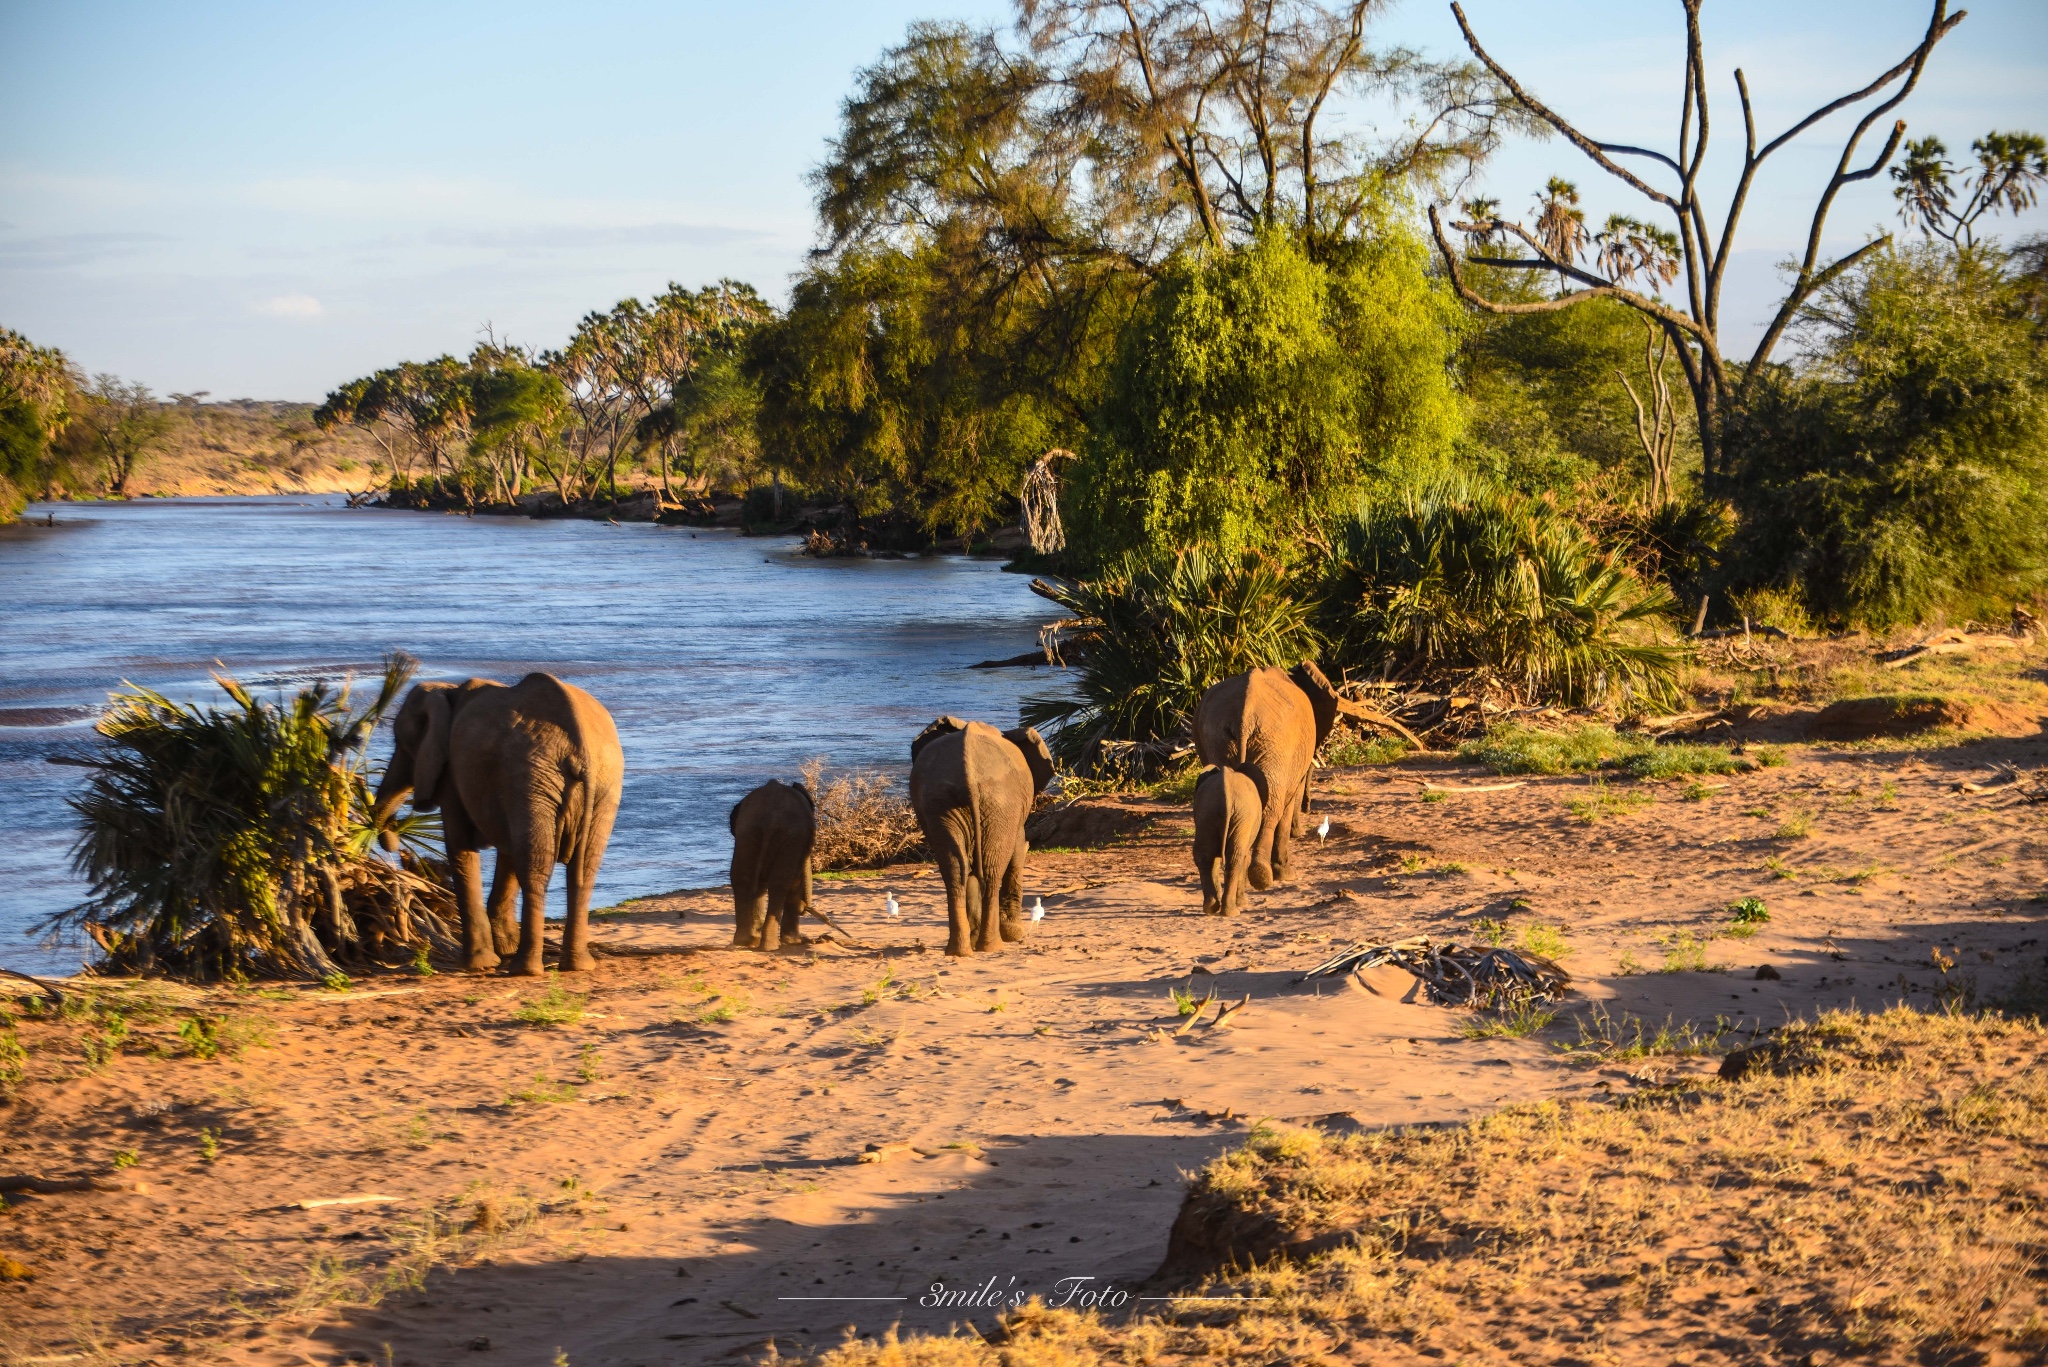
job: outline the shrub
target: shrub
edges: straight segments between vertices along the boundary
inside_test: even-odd
[[[825,870],[875,867],[923,857],[923,837],[914,812],[889,776],[879,773],[843,773],[827,777],[823,755],[806,761],[800,771],[803,783],[812,795],[818,827],[812,857],[814,869]]]
[[[409,658],[388,660],[374,701],[351,711],[348,690],[317,683],[288,701],[261,702],[229,676],[215,675],[232,708],[185,706],[143,688],[118,693],[96,729],[108,744],[88,760],[85,790],[69,800],[81,823],[73,867],[92,884],[89,900],[45,920],[44,930],[84,929],[100,947],[108,967],[204,979],[251,975],[336,976],[335,956],[363,959],[392,951],[409,958],[422,945],[455,946],[442,918],[454,915],[452,896],[427,876],[417,848],[409,851],[410,868],[393,867],[372,853],[371,803],[361,751],[414,669]],[[393,828],[415,841],[422,826],[415,820]]]
[[[1686,648],[1667,639],[1672,594],[1642,579],[1616,552],[1603,551],[1583,525],[1551,503],[1479,485],[1448,482],[1416,484],[1365,502],[1335,529],[1322,602],[1322,626],[1339,665],[1404,677],[1495,685],[1525,699],[1626,706],[1672,702]]]
[[[1087,764],[1103,741],[1150,741],[1182,734],[1202,693],[1215,682],[1256,666],[1293,664],[1316,653],[1317,640],[1306,608],[1275,563],[1254,551],[1229,560],[1198,546],[1167,559],[1124,558],[1093,579],[1053,590],[1051,595],[1076,618],[1061,628],[1059,649],[1078,658],[1075,697],[1028,697],[1021,708],[1024,722],[1045,731],[1054,754],[1072,768]]]
[[[1731,490],[1745,521],[1729,563],[1740,568],[1736,587],[1767,585],[1796,590],[1814,616],[1828,623],[1882,627],[1920,619],[1939,607],[2022,596],[2048,581],[2048,355],[1997,255],[1926,246],[1876,254],[1829,289],[1807,314],[1807,364],[1761,375],[1744,409],[1731,417],[1727,441]]]

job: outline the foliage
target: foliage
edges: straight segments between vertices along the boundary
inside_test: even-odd
[[[1317,639],[1305,604],[1292,592],[1277,564],[1253,551],[1229,559],[1199,546],[1168,558],[1125,556],[1091,579],[1053,589],[1050,595],[1075,618],[1059,628],[1058,649],[1077,658],[1074,697],[1028,697],[1020,708],[1024,724],[1041,728],[1056,756],[1071,767],[1084,766],[1104,741],[1148,741],[1179,736],[1186,730],[1202,693],[1214,682],[1263,665],[1289,666],[1316,654]]]
[[[72,426],[87,457],[103,467],[105,487],[116,497],[124,497],[135,472],[144,461],[162,449],[173,426],[173,418],[154,399],[147,385],[122,380],[116,375],[101,373],[80,390]]]
[[[233,705],[223,708],[180,704],[144,688],[118,692],[96,729],[108,744],[88,759],[85,789],[69,800],[81,823],[73,866],[92,886],[90,899],[47,920],[46,930],[85,929],[99,945],[110,967],[204,979],[296,974],[318,978],[338,972],[334,959],[411,953],[421,944],[453,945],[441,921],[453,911],[447,894],[411,854],[408,868],[393,867],[376,857],[362,750],[414,669],[411,660],[397,655],[387,662],[374,699],[351,710],[348,690],[317,683],[288,700],[262,702],[226,674],[214,677]]]
[[[79,406],[78,379],[64,353],[54,348],[38,347],[22,334],[0,327],[0,523],[14,519],[25,502],[63,473],[64,457],[57,442]]]
[[[1885,627],[1921,619],[1938,608],[2012,599],[2048,584],[2048,362],[2040,321],[2029,316],[2004,256],[1986,249],[1961,254],[1932,245],[1878,253],[1830,287],[1806,316],[1807,364],[1801,371],[1774,370],[1730,428],[1731,490],[1744,522],[1728,558],[1734,588],[1766,585],[1798,589],[1813,617],[1829,625]]]
[[[582,1018],[587,1004],[586,994],[569,991],[562,986],[558,973],[551,970],[548,975],[546,988],[539,994],[523,1001],[515,1011],[515,1018],[525,1023],[546,1027],[575,1023]]]
[[[1374,474],[1433,468],[1448,458],[1466,415],[1449,373],[1463,312],[1429,275],[1424,247],[1383,202],[1368,239],[1329,247],[1316,259],[1286,233],[1269,229],[1235,250],[1184,254],[1165,269],[1125,330],[1083,462],[1063,503],[1079,549],[1097,561],[1130,551],[1165,554],[1204,543],[1229,556],[1246,549],[1283,550],[1300,544],[1304,531],[1353,502]]]
[[[1670,592],[1645,580],[1614,552],[1602,550],[1581,523],[1554,503],[1472,483],[1437,481],[1411,484],[1366,500],[1334,530],[1320,619],[1335,661],[1346,668],[1423,680],[1466,679],[1529,699],[1638,708],[1673,700],[1685,649],[1669,640],[1665,615],[1674,607]]]

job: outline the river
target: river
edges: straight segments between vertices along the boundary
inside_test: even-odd
[[[796,540],[652,525],[448,516],[344,507],[337,496],[34,506],[28,523],[0,529],[0,966],[63,973],[79,964],[77,946],[43,946],[25,932],[84,893],[68,867],[78,769],[47,764],[46,755],[91,745],[91,718],[124,679],[185,700],[221,700],[208,675],[216,666],[265,691],[374,672],[384,653],[402,648],[422,660],[421,678],[517,678],[542,669],[582,686],[609,707],[618,725],[627,764],[621,810],[596,891],[597,906],[673,888],[722,884],[730,849],[725,814],[740,795],[767,777],[791,778],[807,756],[828,755],[830,768],[907,770],[909,739],[936,714],[947,712],[1014,726],[1021,695],[1059,689],[1061,677],[1039,670],[969,670],[973,662],[1025,652],[1057,610],[994,562],[956,558],[820,561],[797,555]],[[560,914],[560,869],[550,905]],[[388,727],[372,754],[389,752]]]

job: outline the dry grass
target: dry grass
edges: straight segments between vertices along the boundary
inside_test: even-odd
[[[1930,655],[1898,669],[1885,669],[1876,655],[1934,634],[1931,625],[1884,640],[1863,635],[1782,642],[1756,637],[1745,645],[1739,638],[1702,645],[1686,684],[1698,708],[1765,702],[1818,706],[1843,698],[1925,696],[1988,701],[2048,712],[2048,677],[2043,677],[2044,643],[2030,643],[2017,649],[1981,649],[1970,654]]]
[[[1738,1083],[1703,1080],[1644,1090],[1624,1101],[1551,1103],[1510,1108],[1461,1127],[1350,1135],[1264,1130],[1196,1175],[1188,1202],[1215,1243],[1256,1255],[1311,1239],[1332,1250],[1303,1263],[1272,1257],[1205,1290],[1269,1298],[1244,1304],[1212,1303],[1122,1323],[1034,1305],[1007,1317],[994,1345],[963,1337],[847,1344],[817,1360],[821,1367],[1051,1367],[1055,1364],[1352,1360],[1411,1361],[1415,1354],[1477,1362],[1823,1361],[2039,1361],[2048,1348],[2048,1299],[2035,1273],[2048,1244],[2039,1159],[2048,1135],[2048,1038],[2035,1023],[1894,1011],[1876,1017],[1835,1014],[1779,1033],[1772,1070]]]
[[[818,830],[813,851],[813,867],[819,870],[868,868],[924,858],[923,837],[914,813],[890,776],[877,772],[826,774],[824,756],[810,758],[801,768],[802,781],[814,798]]]

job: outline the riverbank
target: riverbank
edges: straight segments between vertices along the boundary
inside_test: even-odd
[[[1132,1288],[1160,1267],[1190,1170],[1243,1143],[1260,1120],[1342,1133],[1472,1120],[1518,1104],[1651,1102],[1674,1080],[1706,1079],[1757,1030],[1829,1010],[1973,1008],[2043,984],[2043,811],[2014,786],[1973,793],[1957,785],[2048,763],[2041,736],[1965,741],[1934,735],[1910,744],[1786,747],[1784,764],[1702,782],[1537,777],[1508,789],[1433,759],[1326,771],[1315,787],[1328,841],[1307,840],[1295,885],[1255,895],[1241,920],[1201,917],[1184,807],[1151,797],[1099,800],[1121,815],[1071,825],[1127,832],[1105,848],[1035,850],[1026,887],[1048,910],[1026,944],[963,962],[943,958],[943,898],[928,865],[819,880],[819,906],[858,941],[767,955],[731,950],[727,895],[712,889],[639,899],[599,918],[600,971],[553,984],[449,973],[360,981],[347,990],[80,985],[64,1018],[11,1006],[25,1056],[1,1167],[49,1186],[13,1194],[0,1249],[29,1279],[0,1284],[8,1360],[90,1351],[130,1362],[178,1349],[194,1360],[283,1364],[347,1360],[521,1364],[749,1360],[887,1332],[994,1326],[991,1311],[918,1304],[934,1283],[1047,1291],[1071,1276]],[[1294,979],[1347,943],[1415,935],[1468,940],[1484,926],[1559,954],[1577,981],[1556,1019],[1518,1037],[1464,1011],[1416,1004],[1397,973],[1319,987]],[[1409,1329],[1349,1325],[1348,1359],[1480,1353],[1491,1313],[1484,1302],[1436,1304]],[[1759,1361],[1775,1353],[1771,1316],[1713,1315],[1717,1337],[1684,1346],[1697,1362]],[[1177,1034],[1173,988],[1251,1002],[1229,1027]],[[1586,1326],[1549,1321],[1559,1334],[1521,1338],[1517,1361],[1581,1361]],[[1800,1351],[1856,1355],[1856,1324],[1815,1311]],[[1849,1304],[1856,1267],[1799,1254]],[[1762,899],[1769,919],[1737,926],[1730,904]]]

